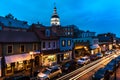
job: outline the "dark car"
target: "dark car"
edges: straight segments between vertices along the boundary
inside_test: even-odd
[[[77,63],[77,62],[73,60],[72,60],[70,61],[69,61],[63,64],[62,67],[62,71],[65,72],[70,72],[76,69],[77,65],[76,67]]]
[[[106,70],[104,68],[100,68],[100,69],[96,71],[94,75],[92,76],[92,80],[104,80],[104,77],[106,73]]]
[[[90,58],[91,61],[93,61],[98,59],[97,56],[98,55],[91,55]]]
[[[119,66],[119,59],[115,58],[117,59],[113,59],[109,62],[112,63],[114,64],[115,67],[115,64],[117,69]]]
[[[103,54],[102,53],[98,53],[96,54],[97,58],[102,58],[103,56]]]
[[[38,70],[36,71],[34,71],[34,77],[36,77],[40,71]]]
[[[113,74],[113,73],[115,70],[115,64],[113,62],[109,62],[105,67],[106,71],[107,71],[111,74]]]

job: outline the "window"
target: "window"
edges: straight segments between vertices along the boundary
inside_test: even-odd
[[[65,40],[62,40],[62,46],[65,46]]]
[[[53,42],[53,47],[55,47],[55,42]]]
[[[70,35],[70,32],[68,32],[68,35]]]
[[[25,52],[25,48],[24,45],[22,45],[20,46],[21,52]]]
[[[52,47],[50,46],[50,42],[48,42],[48,48]]]
[[[46,31],[46,36],[49,37],[50,35],[50,30],[48,28]]]
[[[33,50],[37,50],[37,44],[33,44]]]
[[[11,64],[7,64],[7,68],[6,71],[7,73],[11,73],[12,71],[12,69]]]
[[[43,48],[45,48],[45,42],[43,42]]]
[[[68,40],[68,46],[71,46],[71,40]]]
[[[9,45],[8,48],[8,53],[12,53],[12,45]]]

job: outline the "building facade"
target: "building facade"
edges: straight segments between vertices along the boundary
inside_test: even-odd
[[[39,50],[38,45],[39,41],[38,39],[34,33],[32,32],[12,31],[1,31],[0,34],[0,43],[1,51],[0,49],[1,53],[0,51],[1,55],[1,62],[2,66],[1,64],[2,73],[1,75],[3,76],[12,75],[24,70],[29,70],[31,66],[31,64],[30,60],[34,60],[33,67],[35,67],[39,65],[38,61],[39,61],[35,54],[36,54],[38,54],[34,52]],[[31,50],[34,54],[30,55],[29,53]]]
[[[116,45],[116,35],[112,33],[105,33],[101,34],[98,34],[97,36],[99,40],[99,44],[101,48],[101,51],[104,52],[107,50],[109,50],[113,49]]]

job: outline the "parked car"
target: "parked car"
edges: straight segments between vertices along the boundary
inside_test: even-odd
[[[119,59],[115,58],[117,59],[113,59],[108,63],[110,63],[112,64],[112,62],[115,67],[115,64],[118,69],[119,65]]]
[[[105,67],[106,71],[107,71],[111,74],[113,74],[113,73],[115,70],[115,63],[111,62],[109,62]]]
[[[75,70],[77,66],[77,62],[73,60],[66,62],[63,64],[61,70],[62,68],[62,72],[69,72]]]
[[[40,71],[38,70],[36,71],[34,71],[34,77],[38,77],[37,76]]]
[[[102,58],[103,56],[103,54],[102,53],[98,53],[95,55],[99,58]]]
[[[104,68],[100,68],[100,69],[96,71],[94,75],[92,76],[92,80],[104,80],[105,77],[109,77],[109,75],[107,75],[107,72]]]
[[[78,65],[84,65],[90,62],[90,58],[86,57],[83,57],[81,58],[77,61]]]
[[[91,55],[90,58],[91,61],[93,61],[98,59],[97,56],[98,55]]]
[[[52,77],[60,76],[62,73],[62,71],[59,66],[54,66],[47,68],[43,71],[39,73],[38,74],[38,79],[43,80],[48,80],[54,78]]]
[[[111,51],[107,51],[106,50],[105,55],[108,55],[112,53]]]

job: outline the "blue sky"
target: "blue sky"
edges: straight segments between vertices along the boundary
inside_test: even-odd
[[[111,32],[117,34],[118,37],[120,37],[120,0],[1,0],[0,3],[0,16],[4,16],[9,13],[13,14],[17,19],[22,20],[28,21],[29,24],[39,22],[45,25],[50,25],[50,19],[53,12],[54,2],[56,3],[57,11],[59,15],[61,23],[61,25],[68,25],[72,24],[76,25],[82,30],[86,30],[95,31],[98,35],[98,33],[102,33]]]

